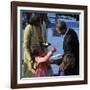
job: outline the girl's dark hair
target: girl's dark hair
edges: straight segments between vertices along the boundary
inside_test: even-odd
[[[59,23],[59,28],[62,29],[67,29],[67,26],[65,22],[60,20]]]
[[[33,47],[31,51],[33,56],[38,56],[39,55],[40,47],[36,46],[37,47]]]

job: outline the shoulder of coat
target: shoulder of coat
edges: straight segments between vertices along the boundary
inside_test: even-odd
[[[32,27],[29,23],[25,28],[25,32],[31,31],[32,29]]]
[[[25,29],[31,28],[31,26],[32,25],[28,24]]]

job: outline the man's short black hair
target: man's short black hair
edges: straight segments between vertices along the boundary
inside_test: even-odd
[[[57,26],[61,29],[67,29],[67,25],[66,24],[64,21],[61,20],[59,21]]]

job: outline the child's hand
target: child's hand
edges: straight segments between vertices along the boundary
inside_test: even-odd
[[[62,62],[59,67],[60,69],[60,71],[64,71],[64,67],[65,67],[64,63]]]
[[[51,48],[51,50],[53,53],[56,52],[56,48]]]

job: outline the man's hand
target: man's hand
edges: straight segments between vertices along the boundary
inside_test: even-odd
[[[49,63],[52,64],[56,64],[54,60],[50,60]]]

